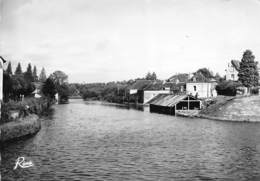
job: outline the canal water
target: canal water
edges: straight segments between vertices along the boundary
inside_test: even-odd
[[[202,119],[190,119],[151,113],[145,109],[135,109],[124,106],[104,104],[97,102],[85,102],[81,100],[71,100],[69,105],[55,105],[51,114],[42,120],[42,129],[37,135],[16,142],[3,145],[1,149],[2,161],[1,170],[2,180],[34,180],[109,180],[260,180],[260,124],[254,123],[237,123],[214,121]],[[34,167],[13,170],[17,158],[23,156],[28,161],[33,161]]]

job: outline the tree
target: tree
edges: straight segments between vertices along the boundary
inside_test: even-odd
[[[157,78],[156,73],[154,72],[152,73],[148,72],[145,77],[146,80],[156,80]]]
[[[4,70],[3,77],[3,98],[4,102],[7,102],[9,99],[12,92],[12,79],[10,74],[9,74],[5,71]]]
[[[60,71],[55,71],[54,73],[50,75],[50,77],[54,82],[56,86],[59,86],[67,82],[68,78],[68,77],[64,72]]]
[[[59,95],[59,103],[67,103],[68,101],[70,92],[68,84],[63,83],[65,84],[60,85],[58,90],[57,91]]]
[[[205,68],[201,68],[197,70],[196,73],[201,74],[206,78],[209,79],[214,77],[213,74],[209,69]]]
[[[35,82],[37,82],[38,81],[37,70],[36,66],[34,66],[33,71],[33,77]]]
[[[157,76],[155,72],[153,72],[151,76],[152,81],[153,80],[157,80]]]
[[[9,62],[7,67],[6,72],[7,74],[12,75],[13,73],[12,74],[12,69],[11,62]]]
[[[24,77],[27,82],[33,82],[34,81],[34,77],[33,76],[31,64],[29,62],[27,69],[28,70],[24,73]]]
[[[242,84],[243,86],[247,87],[247,91],[249,91],[252,87],[256,87],[258,85],[259,75],[257,67],[257,62],[254,61],[255,57],[252,52],[251,50],[246,50],[243,54],[242,61],[241,59],[240,66],[238,74],[239,79],[238,79]]]
[[[57,92],[56,87],[52,79],[51,78],[47,78],[42,87],[42,90],[41,90],[43,94],[47,97],[52,98],[50,99],[55,99],[55,95]]]
[[[30,94],[26,92],[30,91],[28,89],[28,85],[25,80],[23,76],[19,75],[14,75],[12,78],[12,99],[17,100],[19,100],[22,94],[23,95],[28,94],[28,95]]]
[[[22,70],[20,62],[19,62],[17,66],[15,71],[15,75],[21,75],[22,74]]]
[[[39,81],[41,82],[45,82],[47,78],[46,75],[45,69],[43,67],[39,76]]]

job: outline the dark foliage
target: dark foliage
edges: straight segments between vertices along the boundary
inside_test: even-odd
[[[257,66],[257,62],[254,61],[255,57],[252,52],[253,51],[247,50],[246,50],[243,55],[243,57],[240,63],[240,67],[238,75],[239,76],[239,80],[243,85],[244,86],[248,88],[255,87],[258,85],[259,77]]]
[[[12,69],[11,61],[10,63],[9,61],[6,71],[7,74],[12,75],[13,74]]]
[[[240,82],[228,81],[223,81],[221,82],[216,86],[216,90],[219,96],[220,95],[231,96],[235,96],[236,94],[237,88],[242,85],[241,84]]]
[[[27,69],[27,70],[24,74],[25,81],[28,82],[34,82],[34,77],[33,76],[31,64],[29,62]]]
[[[44,83],[42,87],[42,93],[47,97],[52,98],[50,99],[55,99],[55,95],[57,92],[56,87],[52,79],[50,78],[48,78]]]
[[[33,78],[34,82],[37,82],[38,81],[37,68],[38,67],[34,66],[33,71]]]
[[[201,74],[206,78],[208,79],[213,78],[214,78],[213,74],[209,69],[205,68],[200,68],[199,71],[198,69],[196,73]]]
[[[20,75],[24,72],[22,72],[21,64],[19,62],[18,64],[15,71],[15,75]]]
[[[145,77],[146,80],[157,80],[157,76],[155,72],[152,73],[148,72]]]
[[[68,84],[63,84],[59,86],[58,89],[59,99],[59,103],[67,103],[69,98],[70,92]]]

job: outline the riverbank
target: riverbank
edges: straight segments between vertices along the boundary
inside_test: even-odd
[[[245,97],[219,97],[212,101],[214,102],[204,109],[197,115],[194,117],[216,120],[224,121],[245,122],[260,122],[260,96],[249,96]]]
[[[35,134],[39,131],[41,127],[41,123],[39,119],[39,117],[45,113],[54,102],[51,100],[47,98],[38,98],[40,99],[32,98],[28,98],[24,100],[19,102],[17,102],[11,101],[7,103],[4,103],[1,110],[2,114],[0,126],[1,135],[0,140],[0,142],[3,142],[11,140],[30,135]]]
[[[8,141],[26,136],[35,134],[39,131],[41,127],[41,123],[38,116],[34,114],[32,114],[23,118],[20,118],[15,121],[10,122],[0,125],[0,130],[1,134],[0,138],[0,142],[3,142]]]

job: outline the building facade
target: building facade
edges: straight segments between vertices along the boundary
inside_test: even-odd
[[[217,95],[217,91],[216,93],[215,86],[218,84],[215,82],[189,82],[187,83],[186,84],[186,89],[187,93],[199,98],[205,98],[216,97]]]
[[[235,60],[231,60],[231,61],[228,65],[227,69],[225,70],[226,72],[226,80],[228,80],[237,81],[238,79],[238,73],[240,65],[240,61]]]

